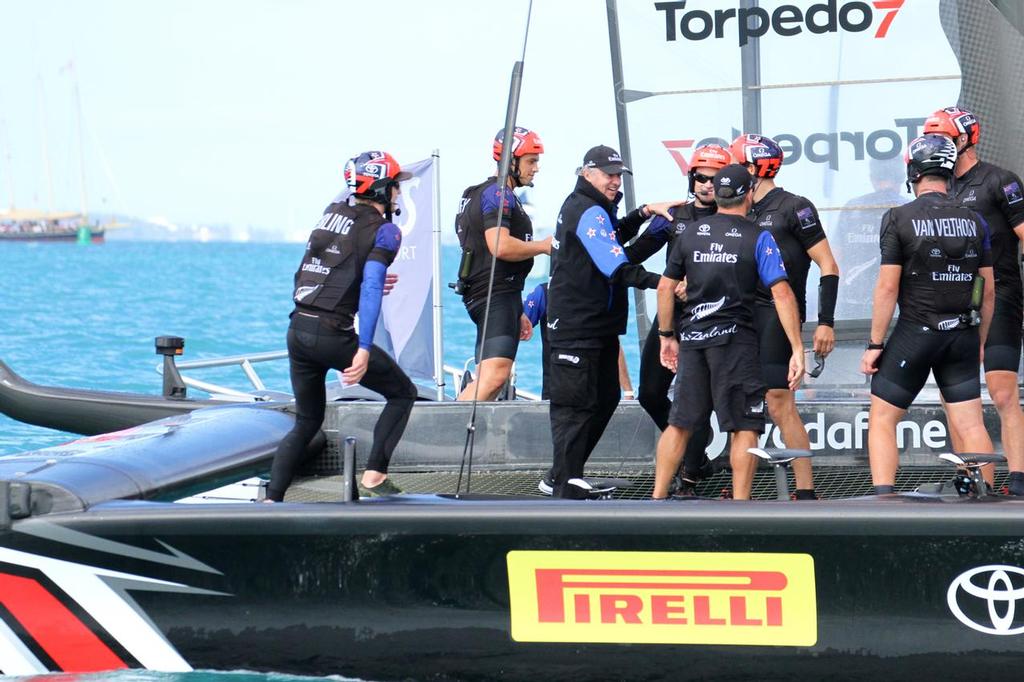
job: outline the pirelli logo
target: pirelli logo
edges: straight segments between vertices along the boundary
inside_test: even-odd
[[[813,557],[807,554],[511,551],[507,555],[510,595],[512,638],[519,642],[576,642],[811,646],[817,642],[817,620]]]

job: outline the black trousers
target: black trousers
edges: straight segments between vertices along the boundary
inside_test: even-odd
[[[650,416],[658,428],[663,431],[667,427],[671,403],[668,394],[675,374],[660,364],[660,338],[657,332],[657,319],[649,331],[642,349],[640,361],[638,399],[641,405]],[[707,460],[706,449],[713,437],[710,422],[705,421],[702,425],[693,430],[684,453],[682,467],[684,475],[691,480],[697,480],[700,470]]]
[[[582,477],[587,459],[600,439],[620,400],[618,373],[619,341],[617,335],[598,339],[589,339],[580,343],[588,347],[551,346],[549,371],[550,417],[553,447],[553,461],[554,497],[563,497],[568,479]]]
[[[294,428],[281,440],[273,461],[267,498],[280,502],[302,461],[308,444],[322,426],[325,412],[326,395],[325,378],[330,369],[343,370],[350,366],[358,347],[358,336],[352,331],[338,331],[318,319],[295,313],[287,335],[291,381],[296,403],[296,422]],[[417,392],[415,386],[390,356],[380,348],[371,346],[368,369],[359,384],[383,395],[387,401],[375,425],[373,441],[366,469],[386,472],[392,454],[406,426]]]

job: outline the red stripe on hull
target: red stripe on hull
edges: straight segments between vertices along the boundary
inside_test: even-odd
[[[54,596],[34,579],[4,574],[0,574],[0,600],[27,632],[64,672],[92,672],[127,668],[126,664],[76,616]]]

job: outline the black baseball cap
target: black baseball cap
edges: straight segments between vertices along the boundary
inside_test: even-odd
[[[596,168],[604,172],[612,175],[626,173],[632,174],[631,170],[623,164],[621,157],[617,151],[609,146],[601,145],[592,148],[587,152],[584,158],[583,165],[580,170],[587,168]]]
[[[752,176],[742,164],[731,164],[724,167],[717,172],[713,179],[714,195],[719,198],[730,198],[743,196],[751,189],[753,182]]]

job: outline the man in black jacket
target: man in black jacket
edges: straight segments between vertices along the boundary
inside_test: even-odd
[[[614,149],[598,145],[587,152],[574,191],[565,199],[558,217],[552,249],[552,270],[548,293],[548,334],[550,341],[550,416],[552,429],[554,496],[582,500],[593,496],[592,488],[583,478],[584,466],[621,399],[618,376],[619,335],[625,334],[628,311],[626,287],[654,288],[660,277],[628,262],[623,246],[654,212],[668,216],[669,203],[640,207],[619,221],[617,216],[622,174],[630,172]]]

